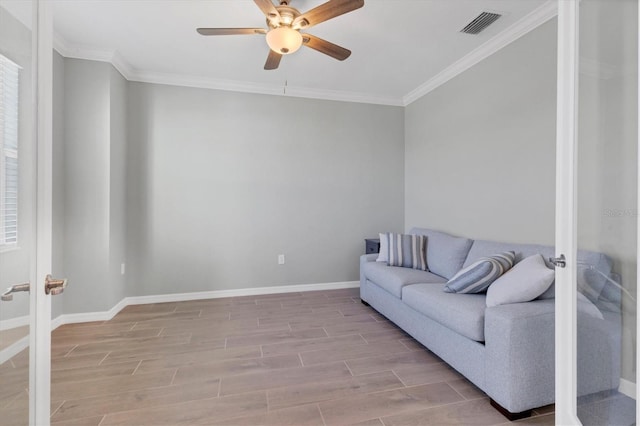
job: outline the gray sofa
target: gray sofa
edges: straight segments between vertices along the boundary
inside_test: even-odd
[[[530,302],[487,307],[484,294],[456,294],[443,292],[444,284],[458,271],[479,258],[510,250],[516,252],[516,262],[539,252],[546,259],[554,255],[553,247],[528,244],[511,244],[455,237],[435,230],[415,228],[408,233],[427,235],[427,263],[429,272],[414,269],[388,266],[381,262],[376,262],[377,254],[362,255],[360,266],[360,292],[362,301],[377,310],[470,380],[490,397],[494,406],[510,418],[529,416],[532,408],[554,403],[554,285],[538,299]],[[579,269],[578,287],[588,299],[578,304],[578,394],[584,395],[618,388],[620,375],[621,293],[609,278],[612,273],[612,262],[605,254],[581,251],[578,255]]]

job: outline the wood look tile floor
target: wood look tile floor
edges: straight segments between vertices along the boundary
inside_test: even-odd
[[[61,326],[52,333],[52,425],[172,425],[195,424],[259,425],[443,425],[447,424],[486,425],[508,424],[505,418],[490,406],[487,396],[442,361],[374,310],[361,304],[358,289],[280,294],[145,305],[129,306],[110,321]],[[0,390],[0,405],[6,413],[24,408],[27,400],[26,392],[20,389],[20,371],[25,369],[27,354],[23,352],[0,367],[3,383],[13,377],[11,391]],[[553,407],[546,407],[520,423],[541,425],[554,423]]]

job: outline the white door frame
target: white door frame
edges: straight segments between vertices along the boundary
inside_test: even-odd
[[[33,90],[34,94],[34,123],[37,152],[36,227],[36,246],[31,254],[36,263],[35,274],[31,276],[30,309],[30,329],[29,410],[29,425],[47,426],[50,424],[51,331],[51,296],[44,293],[45,278],[52,270],[52,108],[53,47],[52,42],[53,29],[51,3],[46,0],[35,0],[33,4],[33,21],[32,35],[34,66]]]
[[[555,371],[556,424],[565,425],[581,425],[577,415],[577,383],[576,280],[577,236],[576,204],[578,91],[578,23],[579,19],[578,0],[558,0],[558,54],[557,109],[556,174],[556,213],[555,234],[556,257],[566,256],[566,268],[556,268],[555,344],[556,348]]]
[[[637,261],[636,265],[640,266],[640,3],[639,1],[638,10],[638,77],[638,115],[637,119],[638,152],[638,179],[637,188],[638,192],[637,199],[637,208],[636,212],[637,220]],[[638,351],[638,340],[640,329],[640,298],[636,297],[636,390],[635,394],[636,402],[636,424],[640,426],[640,408],[637,399],[640,394],[640,375],[639,371],[640,361],[640,351]],[[640,279],[640,269],[637,267],[636,290]]]
[[[577,178],[577,145],[579,62],[579,0],[558,0],[558,61],[557,102],[556,187],[556,256],[566,255],[566,268],[556,268],[556,301],[555,328],[556,358],[555,362],[556,374],[555,394],[556,400],[556,425],[581,425],[577,415],[577,366],[576,295],[577,221],[576,210]],[[638,124],[640,124],[640,6],[638,12]],[[636,349],[636,397],[640,394],[640,351]],[[637,264],[640,265],[640,213],[637,217]],[[637,178],[637,211],[640,212],[640,167]],[[640,315],[636,315],[636,348],[640,329]],[[640,425],[640,406],[636,402],[636,423]],[[638,132],[638,165],[640,166],[640,126]],[[640,298],[636,300],[636,312],[640,314]],[[640,282],[640,269],[637,270],[636,285]]]

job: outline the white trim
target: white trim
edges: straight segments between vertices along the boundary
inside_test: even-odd
[[[131,297],[126,298],[127,305],[159,303],[184,301],[206,299],[249,296],[285,293],[340,289],[359,287],[359,281],[350,281],[348,282],[340,282],[316,284],[309,284],[251,288],[187,293],[182,293],[158,295]]]
[[[177,74],[134,70],[121,56],[117,51],[110,51],[80,47],[70,47],[61,37],[57,37],[55,48],[65,58],[83,59],[110,63],[129,81],[185,87],[199,88],[279,96],[286,96],[325,100],[397,106],[404,106],[402,100],[397,98],[373,96],[367,94],[345,91],[326,90],[287,86],[286,88],[280,86],[211,78]]]
[[[555,335],[555,367],[556,423],[562,425],[581,425],[577,415],[577,328],[576,324],[577,276],[577,195],[577,144],[579,43],[578,36],[579,13],[577,0],[560,0],[558,5],[557,98],[556,173],[556,204],[555,237],[556,256],[563,254],[566,258],[566,267],[556,268]]]
[[[638,395],[638,386],[640,386],[640,357],[640,352],[638,349],[638,338],[640,335],[640,315],[637,314],[640,312],[640,298],[636,298],[636,334],[635,343],[636,361],[635,365],[636,375],[636,386],[635,391]],[[637,72],[638,83],[637,88],[637,114],[636,131],[638,139],[637,144],[637,165],[640,166],[640,72]],[[636,258],[636,265],[640,265],[640,215],[637,215],[637,235]],[[640,7],[638,7],[638,15],[637,19],[638,25],[638,48],[637,55],[638,65],[637,70],[640,70]],[[637,211],[640,211],[640,171],[637,167]],[[640,406],[636,402],[636,425],[640,424]],[[640,269],[637,269],[636,282],[636,292],[640,279]]]
[[[0,331],[2,331],[19,327],[27,325],[30,325],[30,315],[25,315],[23,316],[17,317],[4,320],[0,320]]]
[[[110,63],[129,81],[177,86],[220,90],[237,92],[283,96],[350,102],[396,106],[403,106],[402,100],[397,98],[372,96],[367,94],[346,91],[324,90],[289,86],[285,88],[281,86],[211,78],[188,75],[135,70],[122,57],[117,51],[97,49],[85,46],[73,46],[57,33],[53,44],[59,54],[66,58],[83,59]]]
[[[125,61],[122,57],[119,52],[115,51],[113,54],[111,61],[111,63],[125,78],[130,79],[128,76],[132,76],[135,72],[128,62]]]
[[[62,325],[88,322],[105,321],[109,321],[123,309],[130,304],[136,304],[130,302],[130,298],[124,298],[108,311],[70,314],[63,314],[59,316],[54,320],[53,319],[51,330],[54,330]]]
[[[402,100],[390,97],[378,97],[360,93],[344,91],[326,90],[287,86],[288,87],[237,81],[185,75],[155,72],[133,71],[128,76],[123,73],[126,78],[131,81],[187,87],[211,89],[237,92],[272,95],[277,96],[287,96],[336,101],[350,102],[396,106],[403,106]]]
[[[91,60],[111,63],[127,80],[149,83],[250,93],[349,102],[395,106],[406,106],[445,83],[557,15],[557,2],[553,0],[548,1],[488,41],[442,71],[401,98],[380,96],[354,92],[307,88],[255,83],[148,71],[134,69],[121,57],[117,51],[92,48],[88,46],[72,45],[59,34],[54,36],[54,47],[63,57]]]
[[[621,393],[635,400],[636,398],[636,383],[630,381],[625,379],[621,378],[618,390]]]
[[[34,154],[37,162],[36,167],[37,172],[35,189],[36,205],[35,212],[36,242],[30,258],[36,264],[31,274],[30,308],[31,322],[29,349],[29,388],[30,424],[45,426],[50,425],[51,367],[51,296],[44,293],[45,278],[52,270],[52,222],[53,130],[53,6],[51,1],[37,0],[34,4],[34,23],[32,33],[34,64],[33,76],[34,80],[34,117],[36,150]]]
[[[407,106],[438,87],[485,59],[557,15],[557,2],[554,0],[550,0],[483,44],[439,73],[435,76],[412,91],[403,97],[403,105]]]
[[[358,288],[360,284],[359,281],[341,282],[278,286],[246,288],[242,289],[219,290],[200,292],[167,294],[143,296],[126,297],[108,311],[71,314],[64,314],[57,317],[52,323],[52,330],[62,325],[76,323],[100,321],[107,321],[111,319],[127,306],[132,305],[174,302],[231,297],[251,296],[284,293],[329,290],[352,288]]]
[[[0,351],[0,365],[1,365],[28,347],[29,347],[30,336],[28,335],[17,341],[6,348]]]
[[[194,300],[263,295],[271,294],[328,290],[356,288],[360,285],[360,281],[349,281],[345,282],[338,282],[264,287],[184,293],[144,296],[127,297],[123,299],[108,311],[58,315],[51,323],[51,332],[64,324],[70,324],[110,320],[127,306],[132,305],[187,301]],[[27,336],[1,351],[0,352],[0,365],[21,351],[29,346],[29,337]],[[25,316],[6,321],[13,321],[18,325],[28,325],[29,317]],[[4,325],[5,321],[0,323]]]
[[[61,55],[66,58],[89,60],[101,62],[106,62],[112,64],[126,79],[131,80],[134,73],[132,68],[121,56],[117,51],[99,49],[83,46],[71,46],[60,34],[56,33],[53,40],[54,49]]]
[[[366,94],[353,92],[339,91],[324,89],[313,89],[291,86],[286,86],[285,96],[337,101],[373,104],[392,106],[405,106],[403,100],[391,97],[374,96]]]

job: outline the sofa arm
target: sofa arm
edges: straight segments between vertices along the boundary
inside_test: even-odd
[[[372,262],[376,261],[379,255],[378,253],[370,253],[372,254],[367,254],[361,255],[360,259],[360,263],[361,265],[364,263],[368,262]]]
[[[485,345],[486,349],[485,370],[486,391],[496,402],[513,413],[519,412],[554,402],[555,378],[555,299],[488,307],[485,312]],[[582,312],[578,312],[577,340],[578,360],[578,395],[584,395],[617,388],[620,376],[620,315],[606,313],[605,319],[596,318]]]
[[[361,300],[366,301],[365,288],[366,278],[363,272],[363,265],[369,262],[375,262],[378,256],[379,255],[376,253],[360,255],[360,294]]]
[[[487,308],[485,312],[485,345],[486,349],[485,372],[486,389],[491,398],[512,413],[517,413],[533,408],[530,401],[537,401],[535,407],[554,402],[555,318],[554,300],[540,300],[527,303],[510,304]]]

